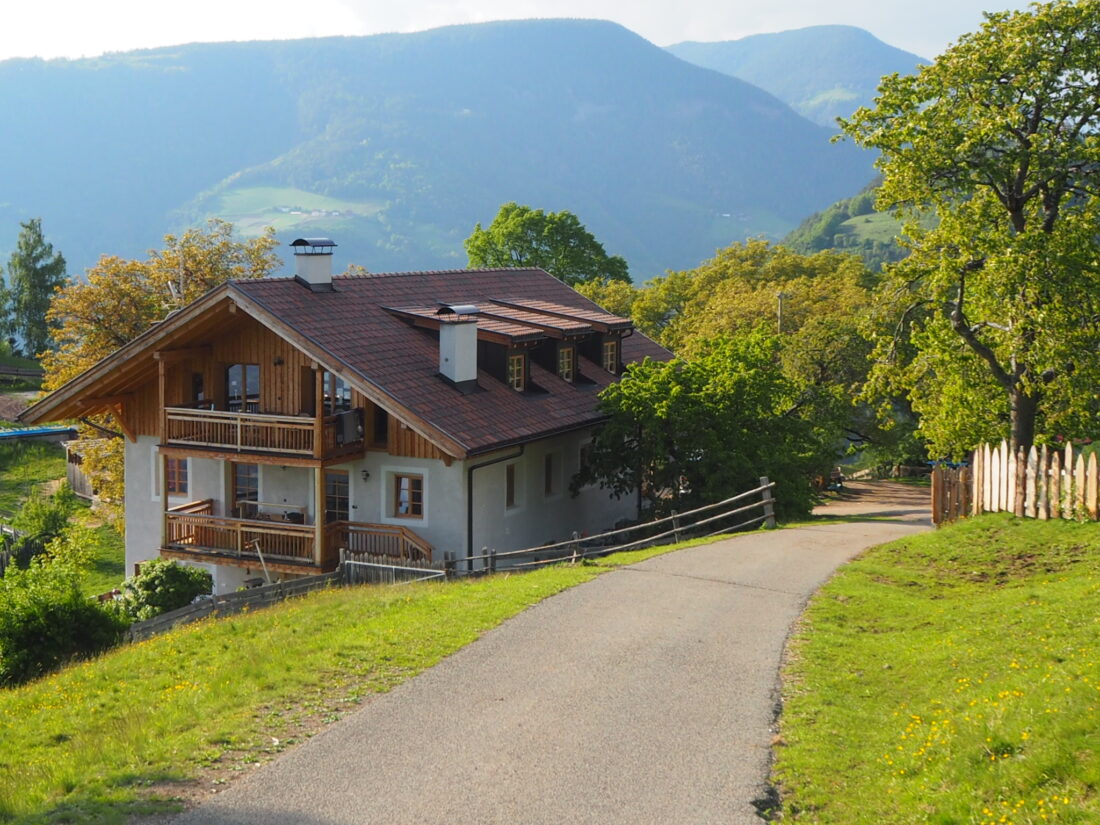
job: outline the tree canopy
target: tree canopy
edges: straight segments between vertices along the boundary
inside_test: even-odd
[[[0,283],[0,318],[4,318],[7,332],[16,336],[21,345],[22,354],[33,358],[49,346],[51,326],[47,319],[47,311],[56,289],[66,281],[66,261],[43,236],[40,217],[22,222],[15,252],[9,257],[7,283]]]
[[[72,280],[60,289],[49,308],[47,319],[56,327],[53,333],[55,348],[43,355],[44,389],[53,391],[136,337],[155,322],[227,280],[265,277],[281,262],[273,251],[277,243],[272,230],[245,242],[234,239],[230,223],[212,219],[204,229],[190,229],[179,236],[167,235],[163,250],[151,250],[146,260],[127,260],[104,255],[83,281]],[[119,438],[104,438],[105,433],[112,433],[110,420],[96,418],[81,428],[81,444],[76,448],[83,458],[83,467],[103,501],[121,503],[123,494],[122,443]]]
[[[608,256],[604,248],[572,212],[549,212],[510,202],[501,206],[492,223],[484,230],[479,222],[464,243],[470,267],[540,267],[569,285],[595,281],[630,281],[626,260],[619,256]]]
[[[880,295],[879,311],[893,316],[893,333],[878,337],[879,378],[907,388],[922,419],[921,428],[937,453],[959,455],[982,439],[1010,436],[1013,447],[1056,436],[1095,435],[1100,423],[1100,283],[1097,239],[1100,205],[1100,2],[1058,0],[1022,11],[989,13],[980,31],[967,35],[914,75],[885,77],[875,109],[861,108],[841,127],[859,144],[882,152],[878,163],[884,178],[877,205],[896,209],[909,218],[910,256],[895,266]],[[905,342],[912,358],[898,358],[897,342]]]

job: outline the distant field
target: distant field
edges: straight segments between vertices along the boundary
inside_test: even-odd
[[[324,223],[326,231],[332,231],[333,226],[350,226],[359,221],[376,217],[384,209],[382,204],[366,201],[351,201],[328,197],[289,187],[252,187],[228,190],[205,204],[209,214],[221,217],[233,223],[241,234],[248,236],[258,235],[265,227],[272,226],[278,231],[287,231],[317,223]]]
[[[877,241],[883,243],[892,243],[901,232],[902,224],[891,215],[887,213],[874,213],[850,218],[841,224],[837,234],[844,234],[863,240]]]

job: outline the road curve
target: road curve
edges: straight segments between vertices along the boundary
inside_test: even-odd
[[[751,534],[669,554],[611,572],[532,607],[430,670],[366,704],[338,724],[174,820],[175,825],[347,825],[423,823],[528,825],[574,823],[677,823],[760,823],[753,804],[766,789],[780,663],[787,634],[809,596],[839,565],[866,547],[926,529],[923,495],[873,505],[886,520],[812,526]]]

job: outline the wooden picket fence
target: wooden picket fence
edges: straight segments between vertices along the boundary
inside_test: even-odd
[[[1063,449],[1051,449],[1045,445],[1013,453],[1003,440],[999,446],[983,445],[974,451],[969,468],[935,468],[932,479],[932,519],[937,524],[971,514],[990,512],[1011,512],[1020,517],[1054,519],[1100,520],[1100,471],[1096,452],[1085,455],[1068,443]]]

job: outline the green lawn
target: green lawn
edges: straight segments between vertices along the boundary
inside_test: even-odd
[[[128,646],[24,686],[0,692],[0,823],[118,823],[135,813],[178,809],[174,798],[187,781],[222,782],[248,764],[269,758],[355,706],[367,695],[385,691],[429,667],[527,606],[598,575],[602,570],[684,546],[676,545],[616,555],[597,564],[549,567],[521,575],[507,574],[455,583],[327,590],[249,615],[200,622],[138,644]]]
[[[10,443],[0,443],[0,516],[11,515],[17,511],[22,503],[44,483],[66,477],[66,462],[64,450],[60,445],[39,442],[23,441]]]
[[[1100,821],[1100,619],[1100,525],[1019,520],[998,513],[876,548],[846,567],[814,598],[790,647],[775,776],[781,792],[783,821],[830,824],[981,823],[1094,823]]]

